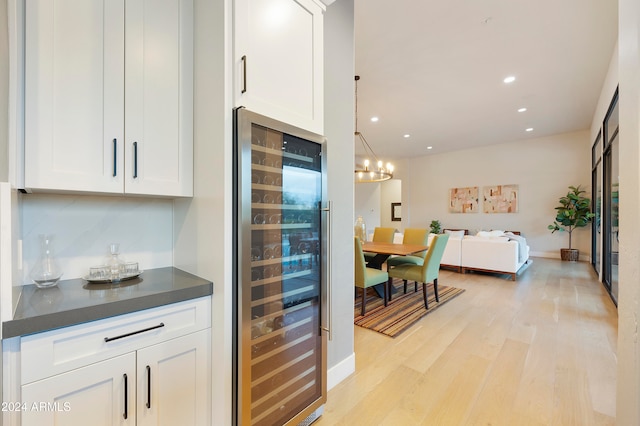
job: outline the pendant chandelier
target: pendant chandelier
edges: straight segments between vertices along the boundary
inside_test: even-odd
[[[378,159],[373,150],[366,140],[362,133],[358,131],[358,110],[357,87],[358,81],[361,77],[356,75],[355,78],[355,134],[354,132],[355,139],[360,141],[365,152],[365,158],[363,166],[356,165],[355,172],[355,182],[359,183],[380,182],[388,180],[393,177],[393,166],[388,162],[385,167],[382,161]],[[371,157],[375,163],[372,166],[370,159],[366,157]]]

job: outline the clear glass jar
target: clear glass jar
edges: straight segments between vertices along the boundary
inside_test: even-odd
[[[30,277],[38,288],[46,288],[55,286],[58,282],[63,274],[54,255],[53,248],[53,235],[44,235],[39,235],[40,245],[40,253],[39,257],[32,268],[29,275]]]

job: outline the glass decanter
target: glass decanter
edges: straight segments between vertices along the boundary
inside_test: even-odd
[[[56,285],[63,274],[53,253],[53,235],[39,235],[40,245],[40,255],[30,272],[29,276],[38,288],[43,288],[52,287]]]
[[[109,268],[110,278],[113,281],[120,281],[120,274],[122,267],[124,263],[119,257],[119,243],[113,243],[109,245],[110,251],[110,255],[107,262],[108,268]]]

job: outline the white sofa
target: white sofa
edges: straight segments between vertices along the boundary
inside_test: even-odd
[[[515,281],[517,273],[520,269],[529,259],[529,247],[524,242],[524,244],[509,237],[494,237],[490,238],[473,236],[467,236],[461,240],[461,264],[462,274],[469,270],[475,270],[507,274],[511,274],[511,279]]]
[[[458,272],[462,272],[461,265],[462,265],[461,260],[462,245],[463,237],[455,235],[450,235],[441,260],[441,266],[450,267],[455,268]]]
[[[451,233],[441,262],[442,266],[454,267],[464,274],[467,270],[473,270],[507,274],[511,275],[512,280],[516,280],[516,274],[529,259],[529,249],[524,238],[516,235],[505,234],[500,231],[493,231],[483,234],[479,233],[479,236],[458,235]]]

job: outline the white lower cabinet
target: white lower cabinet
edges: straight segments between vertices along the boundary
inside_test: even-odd
[[[136,424],[135,388],[136,366],[136,353],[131,353],[22,386],[22,426],[60,425],[82,425],[103,426]]]
[[[201,298],[112,318],[23,337],[20,344],[21,372],[20,402],[21,424],[25,426],[58,425],[72,426],[101,425],[209,425],[211,421],[211,343],[210,298]]]
[[[137,374],[138,378],[137,395],[137,425],[210,425],[210,416],[209,412],[211,395],[208,387],[210,372],[209,364],[210,330],[206,330],[143,349],[137,352]]]
[[[207,329],[123,355],[22,386],[22,401],[24,409],[21,422],[24,426],[61,425],[79,426],[120,425],[210,425],[209,361],[210,329]]]

